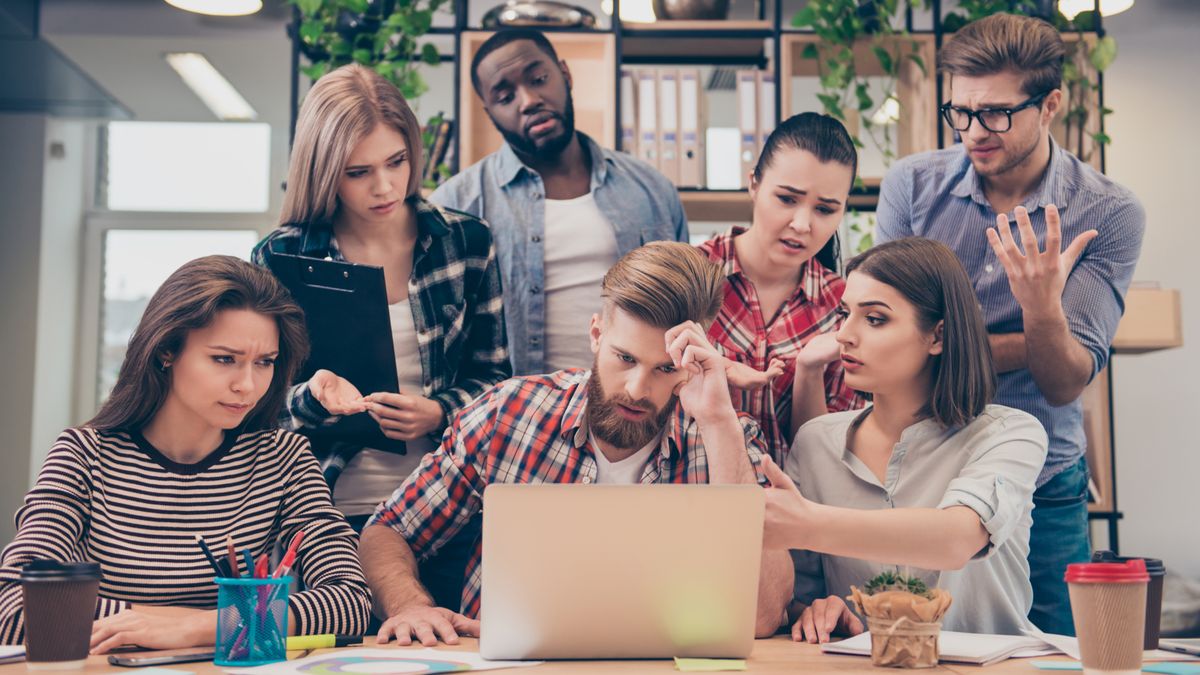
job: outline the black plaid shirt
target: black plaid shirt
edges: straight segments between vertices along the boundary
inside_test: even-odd
[[[418,197],[412,198],[417,217],[418,241],[414,253],[410,299],[413,307],[423,378],[423,395],[441,404],[447,423],[467,404],[491,386],[512,376],[507,347],[500,280],[490,229],[479,219],[459,211],[438,207]],[[252,261],[264,267],[272,254],[280,253],[344,261],[329,224],[281,226],[261,241],[253,250]],[[281,422],[285,429],[317,428],[337,421],[310,393],[306,382],[292,386]],[[340,447],[324,461],[327,477],[333,478],[360,448]],[[429,434],[435,443],[440,441],[444,425]]]

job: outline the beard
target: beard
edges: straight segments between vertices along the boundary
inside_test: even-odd
[[[979,176],[992,177],[1002,175],[1018,167],[1028,160],[1037,148],[1040,138],[1039,133],[1034,133],[1028,144],[1013,147],[1011,151],[1006,147],[1004,151],[1005,155],[1002,163],[992,167],[981,166],[973,162],[974,167]]]
[[[562,124],[562,131],[559,135],[545,137],[537,140],[528,135],[528,130],[514,131],[502,127],[492,119],[494,127],[499,131],[506,142],[520,155],[540,160],[552,159],[561,154],[575,136],[573,101],[570,89],[568,89],[564,114],[551,113]]]
[[[620,404],[644,410],[656,410],[650,399],[634,400],[622,394],[605,395],[594,362],[588,383],[588,397],[586,405],[587,418],[591,433],[599,440],[624,450],[639,450],[658,436],[675,410],[677,397],[673,395],[666,405],[641,421],[632,421],[622,418],[615,410],[615,406]]]

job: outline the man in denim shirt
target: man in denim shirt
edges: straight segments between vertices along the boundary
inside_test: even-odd
[[[538,374],[569,367],[591,368],[592,355],[584,333],[579,330],[599,308],[599,287],[604,273],[624,254],[652,240],[688,241],[687,223],[675,187],[652,167],[628,155],[603,148],[575,128],[571,73],[543,34],[535,30],[515,29],[498,32],[482,45],[472,61],[472,84],[491,120],[506,142],[499,150],[447,181],[429,198],[435,203],[483,218],[491,226],[501,272],[510,353],[514,375]]]
[[[939,54],[942,70],[950,76],[950,102],[941,108],[946,122],[962,136],[961,145],[907,157],[893,167],[883,181],[877,214],[879,242],[915,235],[939,240],[952,248],[969,274],[982,307],[998,376],[996,403],[1030,412],[1042,423],[1049,436],[1049,453],[1036,484],[1028,560],[1033,591],[1030,620],[1047,633],[1075,634],[1064,575],[1066,564],[1088,560],[1086,443],[1080,397],[1087,384],[1105,366],[1141,246],[1145,214],[1132,192],[1106,178],[1053,141],[1048,130],[1063,106],[1061,84],[1065,46],[1056,29],[1039,19],[1003,14],[988,17],[960,29]]]

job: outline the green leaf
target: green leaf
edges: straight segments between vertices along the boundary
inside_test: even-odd
[[[362,14],[366,12],[369,7],[369,3],[368,0],[341,0],[345,9],[356,14]]]
[[[316,81],[330,70],[330,62],[320,62],[301,67],[301,72],[312,81]]]
[[[817,17],[814,5],[815,3],[811,1],[797,13],[792,17],[792,25],[795,27],[811,27],[815,22]]]
[[[302,23],[299,30],[299,35],[302,41],[307,44],[316,44],[324,32],[323,24],[318,20],[309,20]]]
[[[440,62],[440,55],[436,47],[433,44],[427,43],[422,46],[421,53],[421,60],[428,65],[438,65]]]
[[[1104,72],[1111,64],[1117,55],[1117,45],[1115,40],[1112,36],[1108,35],[1099,39],[1091,52],[1089,57],[1092,65],[1100,72]]]
[[[432,12],[427,11],[418,11],[413,13],[409,34],[415,37],[426,34],[431,28],[433,19]]]
[[[948,14],[943,22],[943,30],[946,32],[955,32],[964,26],[967,22],[965,18],[957,14]]]
[[[379,61],[374,66],[375,72],[387,78],[396,67],[396,64],[390,61]]]
[[[363,49],[354,49],[352,53],[352,57],[355,62],[360,64],[369,65],[371,64],[373,60],[371,51],[367,49]]]
[[[831,94],[818,93],[817,98],[822,104],[826,113],[840,120],[846,120],[845,115],[840,105],[840,101],[838,96]]]
[[[1111,138],[1106,134],[1102,132],[1097,132],[1090,135],[1092,139],[1099,144],[1104,145],[1111,143]]]
[[[305,17],[309,17],[315,15],[321,10],[322,0],[292,0],[293,4],[298,7],[301,13]]]
[[[806,59],[816,60],[820,58],[820,54],[816,45],[812,43],[808,43],[802,50],[802,57]]]
[[[907,56],[907,58],[917,65],[921,72],[923,76],[928,76],[928,71],[926,67],[925,63],[923,59],[919,54],[914,53]]]
[[[855,89],[855,95],[857,99],[857,108],[860,112],[869,110],[873,107],[874,103],[868,92],[868,87],[866,83],[859,83]]]
[[[893,60],[892,56],[889,52],[878,45],[873,45],[872,50],[885,74],[891,75],[895,73]]]
[[[1074,61],[1066,60],[1063,64],[1063,76],[1066,81],[1071,82],[1077,81],[1080,76],[1080,72]]]

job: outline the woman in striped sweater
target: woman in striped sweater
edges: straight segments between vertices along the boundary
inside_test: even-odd
[[[20,568],[33,559],[99,562],[103,572],[92,637],[94,654],[125,644],[161,649],[213,644],[216,624],[214,573],[196,542],[196,534],[217,545],[230,536],[238,549],[249,548],[257,558],[303,530],[295,571],[306,588],[289,599],[289,633],[363,633],[369,620],[370,596],[356,553],[356,536],[331,503],[330,495],[305,438],[273,428],[290,382],[308,350],[301,311],[269,272],[229,256],[211,256],[190,262],[175,272],[152,297],[130,342],[115,388],[97,416],[84,426],[65,430],[48,454],[37,481],[16,516],[18,532],[0,560],[0,644],[21,643],[24,634]]]

